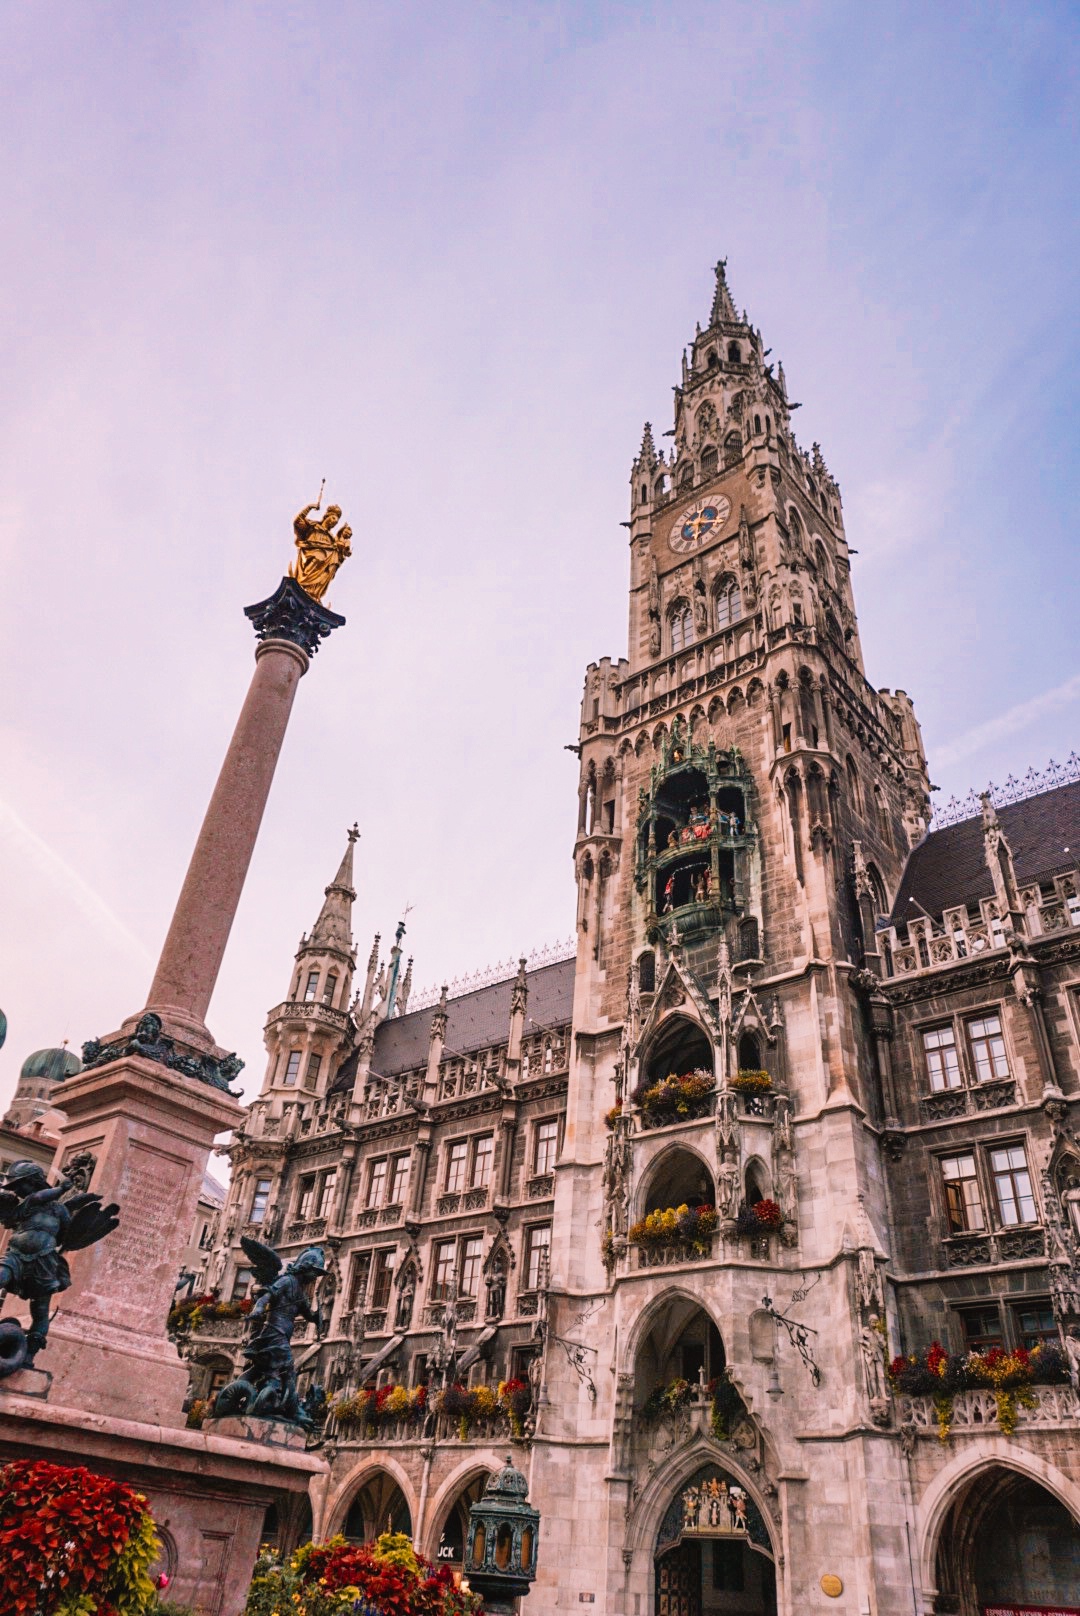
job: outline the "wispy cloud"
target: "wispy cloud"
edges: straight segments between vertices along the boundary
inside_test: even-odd
[[[30,863],[48,883],[64,894],[69,902],[92,922],[98,934],[129,954],[144,966],[152,967],[155,960],[144,943],[74,868],[25,823],[10,805],[0,800],[0,833],[24,865]]]
[[[1080,672],[1062,683],[1024,702],[1019,703],[961,735],[952,742],[934,749],[934,764],[942,768],[949,767],[975,755],[988,746],[1019,732],[1043,717],[1080,699]]]

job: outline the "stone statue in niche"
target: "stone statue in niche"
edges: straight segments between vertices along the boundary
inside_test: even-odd
[[[406,1271],[402,1284],[395,1315],[395,1329],[400,1331],[408,1329],[411,1324],[416,1292],[416,1282],[414,1272],[411,1267]]]
[[[490,1321],[500,1320],[505,1312],[507,1285],[506,1259],[501,1253],[495,1258],[491,1272],[486,1279],[487,1295],[486,1317]]]
[[[319,1339],[324,1334],[321,1307],[312,1308],[310,1300],[314,1285],[326,1272],[322,1248],[308,1248],[286,1268],[276,1250],[244,1235],[240,1241],[261,1290],[249,1315],[244,1372],[219,1391],[213,1409],[214,1418],[242,1415],[309,1426],[311,1422],[298,1398],[291,1338],[298,1317],[315,1324]]]
[[[723,1218],[734,1220],[737,1216],[740,1198],[740,1174],[737,1160],[732,1152],[726,1150],[718,1174],[718,1207]]]
[[[861,1329],[860,1343],[864,1368],[864,1372],[872,1419],[879,1425],[887,1424],[889,1405],[885,1382],[885,1346],[877,1315],[872,1313]]]
[[[71,1285],[70,1273],[64,1253],[89,1247],[113,1232],[119,1225],[119,1209],[114,1203],[103,1207],[100,1195],[89,1193],[68,1194],[74,1186],[67,1176],[51,1187],[42,1166],[22,1159],[12,1164],[0,1186],[0,1225],[14,1232],[0,1261],[0,1304],[7,1291],[30,1304],[31,1326],[27,1332],[15,1318],[0,1320],[0,1378],[31,1364],[47,1343],[51,1299]]]
[[[1066,1333],[1063,1342],[1067,1361],[1070,1383],[1075,1391],[1080,1392],[1080,1326],[1073,1325]]]

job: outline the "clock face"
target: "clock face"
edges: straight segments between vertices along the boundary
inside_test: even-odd
[[[691,552],[718,536],[731,511],[731,501],[723,495],[714,495],[697,501],[686,508],[675,520],[669,536],[669,543],[672,550],[681,553]]]

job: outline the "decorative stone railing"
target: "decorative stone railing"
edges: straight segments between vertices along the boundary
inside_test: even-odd
[[[219,1318],[205,1317],[189,1332],[193,1337],[206,1338],[214,1338],[220,1340],[238,1340],[243,1336],[248,1320],[247,1315],[234,1318]]]
[[[1080,1425],[1080,1400],[1070,1385],[1032,1386],[1036,1406],[1029,1410],[1017,1404],[1017,1425],[1032,1429]],[[973,1435],[988,1431],[992,1434],[999,1430],[995,1392],[981,1388],[961,1392],[954,1395],[950,1425],[952,1432]],[[913,1396],[899,1393],[895,1400],[898,1425],[914,1427],[917,1434],[939,1436],[939,1426],[933,1397],[926,1395]]]
[[[323,1026],[339,1033],[351,1029],[353,1024],[348,1014],[333,1008],[317,1000],[283,1001],[271,1010],[267,1019],[268,1026],[282,1020],[301,1020],[307,1025]]]
[[[501,1412],[470,1421],[466,1435],[462,1439],[460,1418],[453,1416],[434,1416],[433,1429],[427,1420],[382,1421],[377,1425],[359,1426],[339,1423],[335,1415],[329,1414],[322,1435],[335,1440],[339,1445],[358,1446],[428,1441],[485,1444],[506,1439],[510,1432],[510,1418]]]
[[[526,1183],[526,1193],[530,1199],[542,1199],[551,1197],[554,1192],[554,1175],[549,1173],[530,1177]]]
[[[483,1070],[475,1066],[467,1068],[463,1071],[445,1070],[440,1074],[437,1092],[437,1101],[445,1101],[461,1097],[488,1088],[495,1088],[494,1074],[489,1070]]]
[[[971,1088],[957,1088],[920,1096],[920,1111],[925,1121],[951,1120],[971,1113],[979,1113],[1015,1105],[1017,1101],[1016,1083],[1012,1078],[983,1083]]]
[[[688,1242],[676,1242],[660,1245],[636,1246],[638,1269],[665,1267],[706,1260],[712,1255],[714,1237],[709,1237],[694,1245]]]
[[[1041,1227],[1020,1228],[981,1233],[972,1233],[950,1236],[944,1241],[945,1261],[947,1267],[989,1266],[1002,1262],[1040,1258],[1045,1257],[1045,1234]]]
[[[353,1228],[357,1230],[375,1226],[378,1220],[379,1210],[375,1207],[365,1207],[357,1210],[354,1215],[353,1222]]]
[[[327,1226],[327,1218],[322,1217],[313,1219],[295,1221],[286,1226],[284,1233],[284,1239],[286,1243],[304,1240],[314,1240],[320,1238],[325,1234]]]
[[[369,1085],[360,1104],[361,1122],[375,1121],[402,1114],[409,1109],[407,1102],[412,1093],[402,1085],[384,1085]]]
[[[672,1117],[666,1115],[650,1116],[643,1110],[634,1113],[637,1129],[642,1132],[653,1132],[660,1129],[699,1121],[714,1114],[716,1105],[716,1095],[711,1094],[691,1103],[686,1113]]]
[[[403,1214],[403,1203],[396,1203],[383,1207],[379,1213],[379,1222],[383,1224],[394,1224],[400,1222]]]

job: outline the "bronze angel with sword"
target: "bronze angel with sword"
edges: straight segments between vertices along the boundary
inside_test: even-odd
[[[119,1208],[114,1204],[104,1206],[96,1193],[71,1193],[73,1182],[65,1177],[51,1187],[42,1166],[24,1159],[13,1163],[0,1183],[0,1224],[13,1232],[0,1260],[0,1302],[8,1292],[29,1303],[31,1320],[28,1331],[14,1318],[0,1319],[0,1378],[31,1364],[47,1343],[51,1299],[72,1284],[65,1253],[89,1247],[118,1228]]]
[[[275,1249],[244,1235],[240,1241],[261,1290],[248,1317],[248,1334],[244,1349],[245,1367],[243,1373],[220,1390],[214,1404],[214,1418],[245,1414],[254,1417],[292,1422],[305,1426],[312,1424],[298,1397],[291,1338],[297,1318],[314,1323],[319,1338],[325,1333],[319,1305],[310,1305],[314,1286],[326,1271],[322,1248],[310,1247],[286,1267]]]

